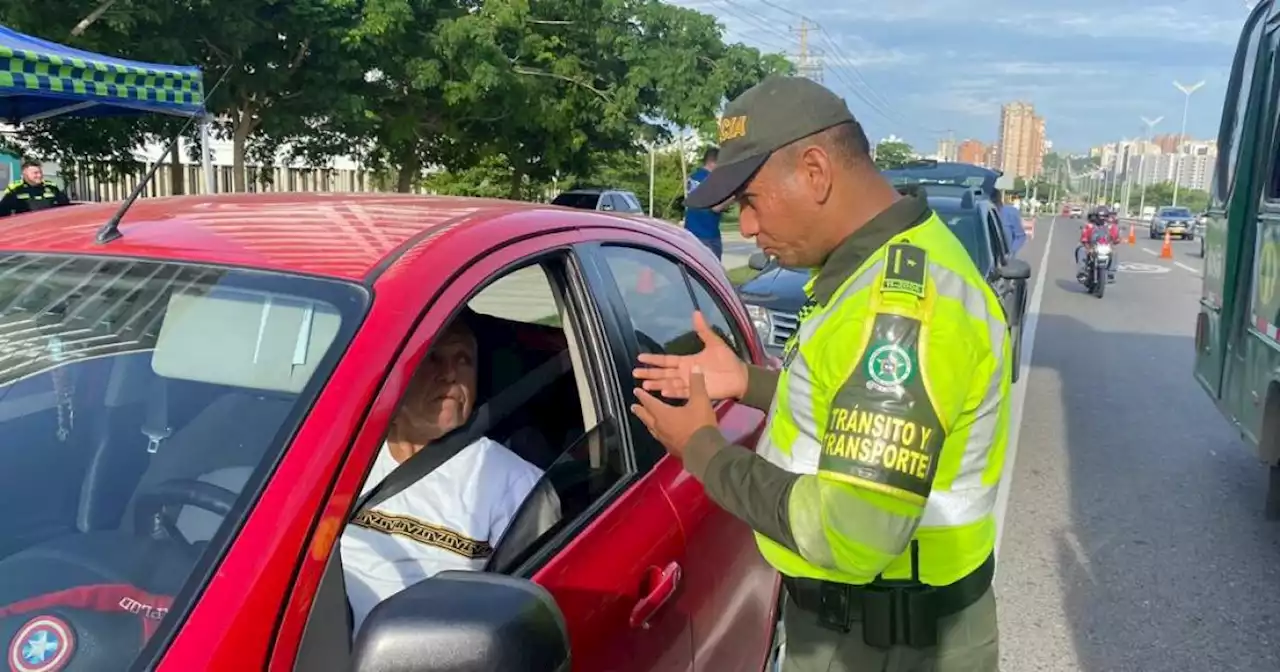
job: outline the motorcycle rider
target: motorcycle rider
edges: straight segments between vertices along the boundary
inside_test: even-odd
[[[1120,243],[1120,233],[1116,217],[1104,206],[1100,206],[1089,213],[1086,222],[1081,231],[1080,245],[1075,249],[1075,257],[1077,265],[1077,277],[1084,281],[1084,253],[1088,247],[1093,245],[1096,238],[1105,238],[1113,247],[1108,266],[1108,283],[1115,283],[1115,269],[1117,256],[1115,249]]]

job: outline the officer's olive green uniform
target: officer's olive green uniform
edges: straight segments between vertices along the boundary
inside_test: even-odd
[[[744,404],[769,408],[769,422],[754,455],[704,428],[686,448],[685,466],[703,481],[711,498],[752,525],[763,557],[783,574],[788,594],[786,672],[911,670],[994,672],[998,664],[996,613],[991,588],[996,530],[993,511],[1007,437],[1010,347],[1003,309],[959,241],[919,196],[906,196],[850,236],[828,258],[806,286],[807,302],[778,374],[752,368]],[[760,84],[727,107],[719,170],[734,163],[735,154],[773,150],[838,123],[853,123],[844,102],[809,80],[778,78]],[[819,118],[815,125],[795,121],[803,115]]]

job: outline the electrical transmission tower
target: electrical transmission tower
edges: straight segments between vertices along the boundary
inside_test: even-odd
[[[798,75],[820,83],[822,82],[823,68],[821,62],[810,52],[808,39],[810,27],[806,19],[802,18],[798,29],[799,47],[798,57],[796,65]]]

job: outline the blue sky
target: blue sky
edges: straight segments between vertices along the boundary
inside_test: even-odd
[[[921,152],[933,152],[942,133],[950,129],[958,140],[973,137],[988,143],[996,138],[1000,104],[1014,100],[1031,101],[1046,121],[1046,134],[1057,150],[1082,151],[1093,145],[1139,135],[1143,126],[1140,117],[1163,117],[1155,132],[1177,133],[1186,99],[1172,84],[1206,82],[1192,97],[1187,120],[1187,133],[1198,138],[1215,138],[1235,44],[1248,11],[1244,0],[831,0],[673,0],[719,17],[727,29],[727,38],[772,51],[798,48],[799,13],[822,26],[810,32],[811,48],[821,49],[825,60],[824,83],[846,97],[873,141],[892,133],[908,140]]]

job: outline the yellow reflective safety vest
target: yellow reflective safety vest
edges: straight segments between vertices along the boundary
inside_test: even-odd
[[[892,237],[844,281],[824,305],[813,301],[813,278],[805,288],[811,298],[784,353],[783,367],[758,452],[776,465],[802,476],[791,489],[789,518],[799,553],[762,535],[755,535],[764,558],[784,575],[860,585],[878,579],[912,579],[911,546],[918,547],[918,581],[935,586],[949,585],[977,569],[993,554],[996,533],[994,507],[1008,433],[1010,356],[1007,322],[998,299],[957,238],[931,211],[923,222]]]

